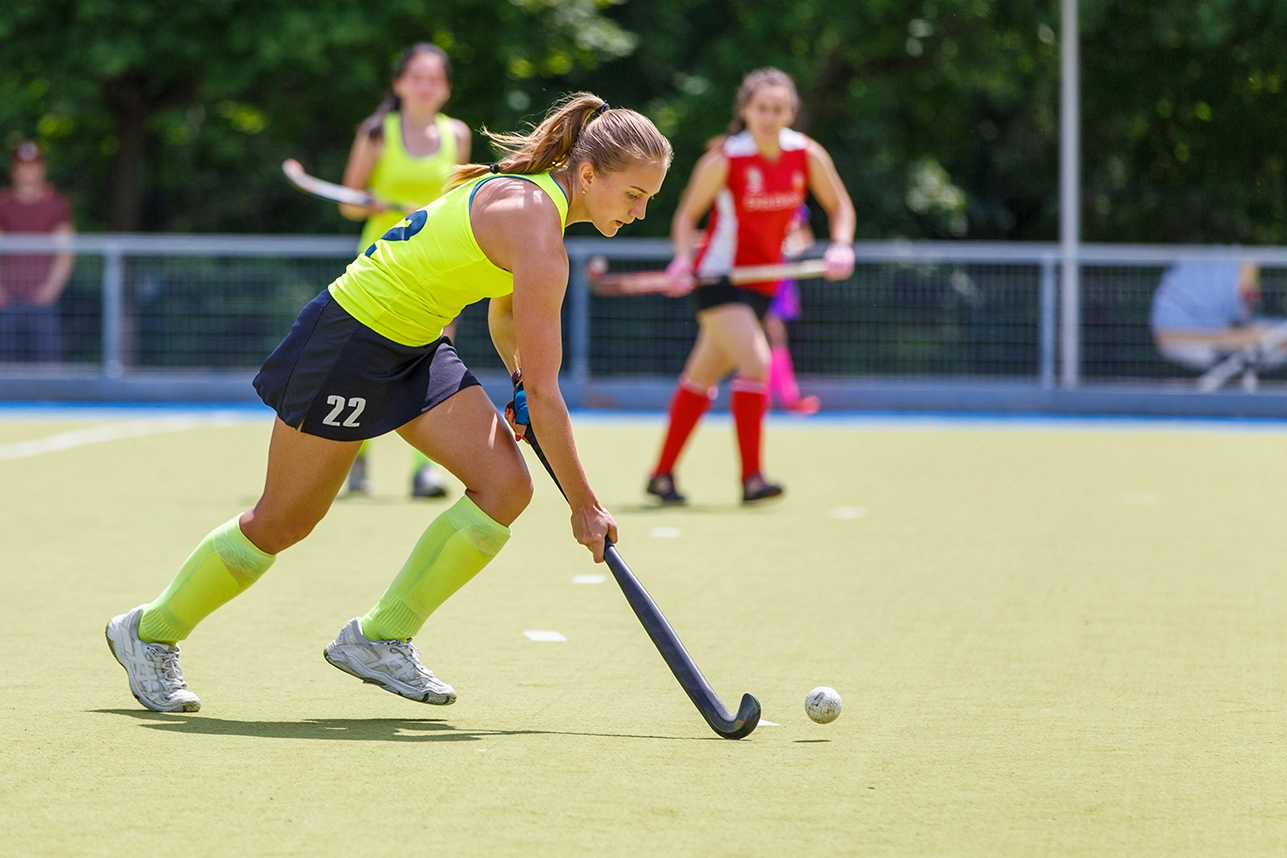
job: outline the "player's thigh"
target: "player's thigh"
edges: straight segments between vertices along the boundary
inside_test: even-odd
[[[486,513],[498,522],[509,525],[526,506],[532,494],[532,480],[508,425],[480,386],[470,386],[460,391],[419,417],[398,429],[399,434],[409,443],[462,481],[470,498]]]
[[[718,306],[702,311],[699,315],[699,322],[714,344],[727,355],[740,374],[763,381],[767,376],[770,353],[763,329],[753,310],[746,304],[735,303]]]
[[[291,428],[277,417],[271,435],[264,492],[253,509],[241,517],[242,532],[263,551],[274,554],[304,538],[325,515],[342,486],[360,446],[361,441],[335,441],[307,434]]]
[[[733,361],[701,326],[694,345],[685,363],[684,374],[693,384],[705,388],[713,386],[733,369]]]

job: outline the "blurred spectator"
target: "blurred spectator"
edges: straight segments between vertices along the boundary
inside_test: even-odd
[[[1202,386],[1213,389],[1241,371],[1245,388],[1255,389],[1257,370],[1279,366],[1287,361],[1287,353],[1284,349],[1287,333],[1284,320],[1253,317],[1252,310],[1260,294],[1260,267],[1253,261],[1181,261],[1166,271],[1153,298],[1150,322],[1159,351],[1167,358],[1186,367],[1207,372]]]
[[[0,258],[0,361],[34,360],[41,362],[59,362],[63,357],[61,323],[57,303],[70,277],[73,261],[70,251],[52,255],[12,254]],[[35,142],[24,141],[12,148],[9,167],[11,186],[0,192],[0,233],[52,234],[71,235],[73,231],[69,204],[65,198],[46,181],[47,171],[43,153]]]

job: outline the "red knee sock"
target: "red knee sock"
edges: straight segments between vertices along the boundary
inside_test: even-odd
[[[717,389],[703,390],[691,382],[687,377],[681,376],[670,405],[668,429],[659,459],[652,476],[672,472],[687,441],[700,419],[710,406]]]
[[[767,403],[767,397],[764,383],[737,375],[731,384],[731,409],[734,419],[742,465],[742,481],[760,471],[762,425]]]

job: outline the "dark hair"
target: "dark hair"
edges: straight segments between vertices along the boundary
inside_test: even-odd
[[[505,154],[495,165],[468,164],[455,167],[449,185],[453,187],[473,178],[489,173],[505,173],[531,175],[586,162],[602,173],[615,173],[639,163],[662,163],[668,167],[673,157],[671,145],[648,118],[632,110],[620,108],[610,109],[604,100],[592,93],[582,92],[565,96],[551,107],[542,122],[526,134],[481,132]]]
[[[751,72],[745,76],[738,90],[735,100],[734,117],[729,127],[729,135],[737,134],[746,129],[746,124],[740,113],[747,105],[759,87],[767,85],[783,86],[787,88],[793,112],[799,112],[800,100],[794,81],[788,74],[774,67],[765,67]]]
[[[443,49],[431,43],[415,43],[403,51],[395,62],[390,80],[395,81],[402,77],[411,61],[418,56],[424,54],[438,57],[442,63],[448,82],[450,82],[452,73],[450,60]],[[363,121],[359,127],[359,131],[375,142],[383,139],[383,124],[385,116],[390,112],[400,110],[401,100],[391,89],[372,115]]]

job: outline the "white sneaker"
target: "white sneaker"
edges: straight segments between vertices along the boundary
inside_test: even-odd
[[[453,688],[438,679],[420,662],[418,649],[411,642],[398,639],[383,641],[370,640],[363,634],[359,618],[353,618],[341,631],[337,638],[324,649],[324,656],[329,663],[343,671],[390,692],[418,702],[447,706],[457,699]]]
[[[359,455],[352,464],[348,478],[347,485],[349,494],[372,494],[373,486],[367,472],[366,456]]]
[[[449,493],[444,480],[432,464],[425,464],[419,468],[413,476],[411,494],[412,498],[439,498],[444,497]]]
[[[200,709],[201,700],[187,688],[178,660],[180,651],[178,646],[162,643],[145,643],[138,638],[138,625],[146,604],[111,619],[105,630],[107,642],[113,655],[127,672],[131,692],[138,701],[149,710],[161,712],[195,712]]]

